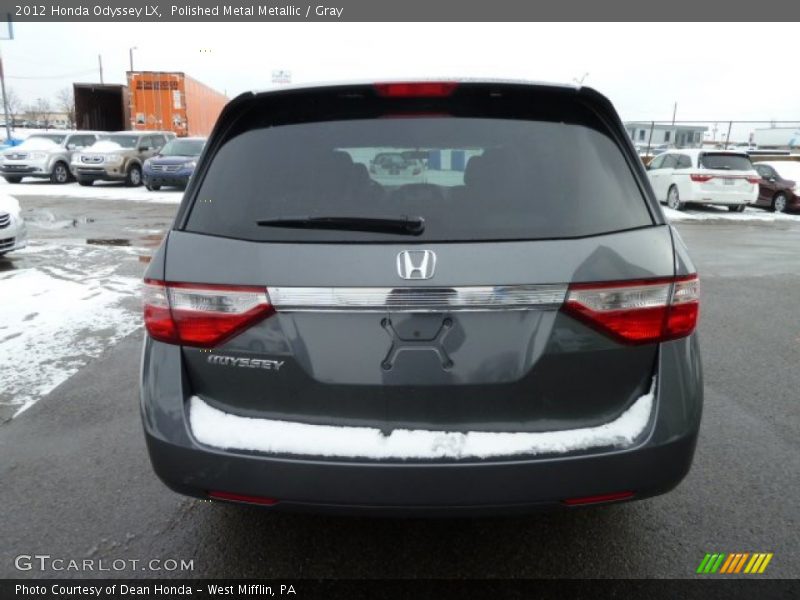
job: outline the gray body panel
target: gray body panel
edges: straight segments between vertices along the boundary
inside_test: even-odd
[[[638,498],[665,492],[678,484],[690,468],[700,421],[704,388],[696,334],[669,342],[625,345],[559,309],[560,303],[474,310],[462,307],[423,310],[425,293],[456,298],[464,288],[500,286],[493,297],[502,298],[503,288],[547,286],[671,278],[696,272],[681,240],[664,220],[641,164],[608,101],[589,89],[562,89],[551,93],[577,96],[597,113],[627,161],[653,222],[650,226],[584,237],[522,241],[415,242],[413,237],[398,236],[396,241],[345,243],[254,241],[187,231],[187,218],[222,138],[260,97],[245,94],[226,107],[191,180],[174,227],[148,267],[146,277],[168,282],[255,287],[308,294],[317,288],[335,299],[337,290],[350,299],[369,289],[398,298],[416,298],[418,310],[398,310],[389,302],[369,309],[321,310],[289,304],[210,350],[169,344],[146,337],[142,359],[141,408],[150,457],[158,477],[178,492],[205,498],[212,489],[276,499],[275,509],[355,512],[449,514],[512,512],[559,505],[566,498],[631,490]],[[377,428],[386,436],[397,430],[532,433],[592,428],[616,421],[650,389],[656,381],[650,419],[631,443],[535,455],[440,459],[329,457],[246,451],[207,446],[195,440],[190,423],[190,404],[193,396],[230,416],[308,424]],[[398,265],[402,251],[429,250],[436,254],[436,268],[429,280],[404,279]],[[307,91],[290,90],[263,95],[267,107],[271,98],[282,100]],[[281,368],[248,368],[269,362]]]

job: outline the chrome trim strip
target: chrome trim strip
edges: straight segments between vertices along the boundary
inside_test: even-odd
[[[563,304],[567,291],[567,284],[539,284],[534,285],[443,287],[403,287],[399,288],[373,287],[267,287],[271,304],[280,312],[341,312],[345,311],[364,312],[427,312],[460,311],[521,310],[555,310]]]

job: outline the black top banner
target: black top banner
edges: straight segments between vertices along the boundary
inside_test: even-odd
[[[738,0],[672,0],[668,2],[643,2],[639,0],[561,0],[557,1],[493,0],[412,0],[392,1],[370,0],[330,0],[302,1],[282,0],[263,2],[248,0],[180,0],[172,2],[129,0],[116,1],[66,0],[31,2],[0,0],[0,14],[17,22],[137,22],[251,22],[256,21],[273,22],[427,22],[610,21],[792,21],[800,19],[800,3],[783,0],[762,0],[756,5]]]

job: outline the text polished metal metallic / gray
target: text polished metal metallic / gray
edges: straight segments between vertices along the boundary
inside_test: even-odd
[[[397,288],[375,287],[268,287],[268,293],[271,304],[279,311],[308,311],[415,312],[467,311],[551,309],[559,309],[565,298],[568,286],[564,284],[540,284],[536,285],[497,286],[478,286],[443,288],[439,287],[415,287]]]
[[[435,271],[436,261],[436,255],[433,251],[427,250],[416,250],[414,251],[401,251],[397,257],[397,268],[399,276],[404,279],[413,280],[418,280],[429,279],[433,277]]]

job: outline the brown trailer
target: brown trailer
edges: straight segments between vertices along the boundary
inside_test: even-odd
[[[105,131],[116,131],[128,129],[130,125],[128,90],[125,85],[113,84],[74,83],[73,87],[75,107],[75,120],[76,128],[80,130]]]

